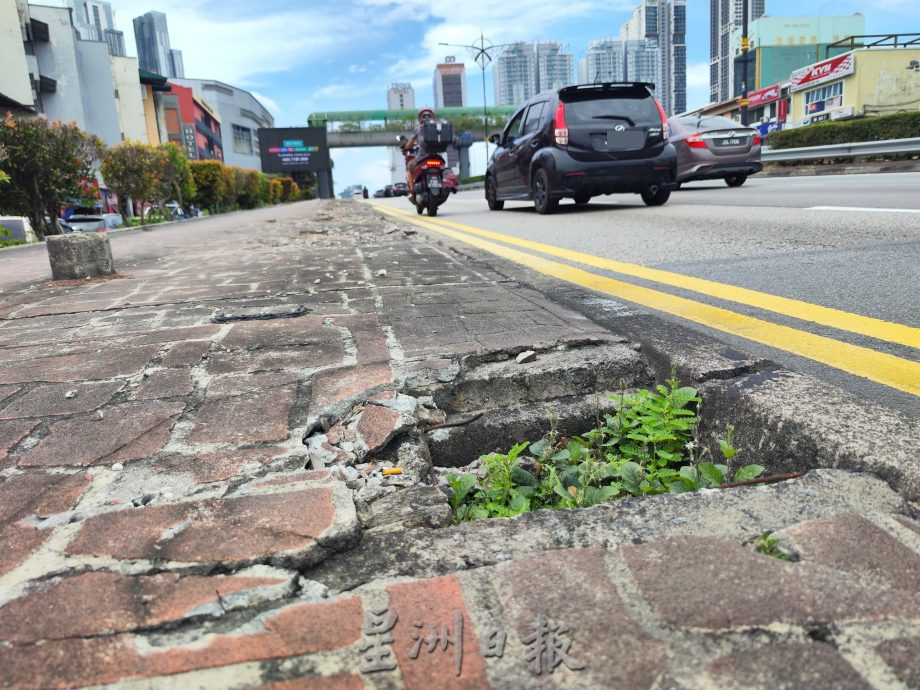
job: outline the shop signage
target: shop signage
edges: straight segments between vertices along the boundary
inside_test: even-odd
[[[781,95],[781,86],[778,84],[748,93],[749,108],[754,108],[759,107],[778,100]]]
[[[854,73],[855,69],[854,53],[848,53],[801,69],[793,72],[790,78],[790,92],[797,92],[823,83],[841,78]]]

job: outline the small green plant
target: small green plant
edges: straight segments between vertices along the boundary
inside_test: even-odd
[[[619,394],[610,396],[613,412],[603,413],[598,405],[596,426],[584,434],[566,440],[558,433],[558,418],[551,409],[549,415],[549,431],[545,437],[531,444],[527,442],[516,445],[506,454],[492,454],[481,458],[486,470],[486,477],[479,483],[475,475],[447,475],[453,494],[451,502],[456,522],[493,517],[509,517],[533,510],[590,507],[628,494],[633,496],[687,492],[755,478],[765,470],[760,465],[749,465],[731,471],[738,452],[733,446],[734,428],[730,426],[718,441],[725,465],[702,460],[709,454],[697,441],[698,411],[702,402],[695,387],[682,387],[673,376],[665,385],[659,385],[653,390],[638,389],[629,393],[622,384]]]
[[[12,237],[12,233],[6,228],[0,225],[0,248],[5,247],[21,245],[26,243],[26,241],[21,239],[9,239]]]
[[[781,549],[778,538],[774,535],[770,533],[765,533],[755,539],[754,544],[755,548],[758,552],[779,560],[790,561],[792,556]]]

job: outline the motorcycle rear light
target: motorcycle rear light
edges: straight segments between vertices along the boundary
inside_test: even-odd
[[[660,102],[655,98],[655,103],[657,107],[661,120],[662,124],[662,137],[665,141],[669,139],[669,126],[667,117],[665,112]]]
[[[555,143],[560,146],[567,146],[569,139],[569,132],[565,120],[565,107],[564,103],[559,103],[556,110],[554,122],[554,135]]]
[[[425,167],[430,168],[440,168],[444,165],[439,161],[430,159],[425,161]]]
[[[692,148],[696,148],[703,149],[707,148],[706,142],[702,138],[701,134],[697,133],[697,134],[692,135],[686,139],[688,147]]]

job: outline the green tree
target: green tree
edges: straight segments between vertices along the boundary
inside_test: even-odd
[[[172,142],[167,142],[157,147],[158,159],[157,157],[159,186],[157,196],[162,203],[173,199],[184,209],[195,195],[195,185],[192,175],[190,164],[182,147]]]
[[[81,195],[80,180],[93,176],[93,168],[104,146],[98,138],[82,131],[73,123],[50,122],[43,118],[16,119],[9,112],[0,124],[0,145],[4,148],[7,158],[3,165],[10,184],[0,186],[0,208],[7,212],[28,216],[37,235],[42,239],[47,235],[60,233],[58,218],[61,208],[68,198]]]
[[[127,209],[126,205],[129,199],[135,202],[140,202],[142,207],[146,203],[160,199],[161,180],[159,176],[163,168],[160,151],[151,145],[128,141],[106,150],[102,158],[101,173],[109,188],[118,195],[123,209]]]
[[[211,161],[191,161],[190,166],[196,190],[194,200],[197,205],[207,209],[213,213],[217,213],[221,202],[226,192],[224,178],[222,173],[223,165],[220,161],[209,160]]]

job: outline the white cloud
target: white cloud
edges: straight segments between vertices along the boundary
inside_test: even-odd
[[[358,65],[349,65],[347,69],[350,74],[355,74],[367,72],[366,68]]]
[[[282,110],[276,101],[256,91],[250,91],[250,93],[268,109],[274,116],[278,116]]]

